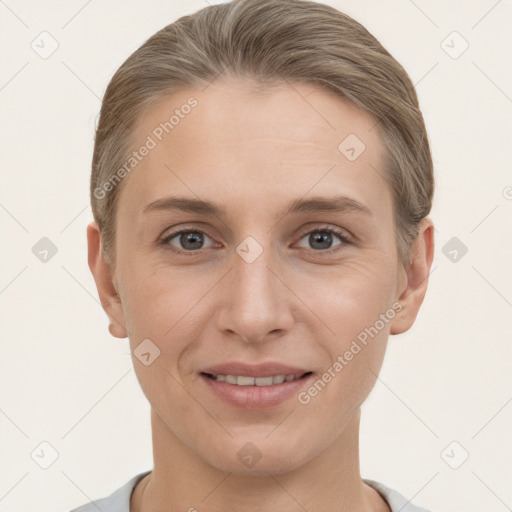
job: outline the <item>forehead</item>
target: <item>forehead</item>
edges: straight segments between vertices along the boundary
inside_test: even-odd
[[[384,149],[373,117],[331,92],[311,84],[283,83],[268,90],[256,90],[250,82],[214,82],[203,90],[192,87],[163,97],[146,110],[139,120],[134,133],[134,151],[146,145],[149,149],[126,178],[119,205],[128,204],[133,215],[138,215],[146,204],[167,195],[187,196],[228,202],[233,205],[251,204],[271,208],[273,203],[278,206],[305,195],[347,194],[366,204],[377,214],[385,215],[391,198],[382,178]]]

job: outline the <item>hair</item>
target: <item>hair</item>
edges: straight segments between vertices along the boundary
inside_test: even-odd
[[[120,171],[129,157],[137,121],[151,104],[169,94],[195,86],[202,86],[227,76],[241,80],[252,77],[261,91],[284,82],[314,84],[355,105],[373,116],[386,151],[382,175],[392,192],[395,239],[398,255],[405,268],[410,265],[410,246],[417,238],[420,222],[431,211],[434,188],[433,164],[426,129],[414,85],[405,70],[385,49],[371,33],[354,19],[330,6],[307,0],[234,0],[229,3],[208,6],[190,15],[184,16],[155,33],[127,58],[115,73],[106,88],[96,131],[92,164],[90,195],[93,216],[99,226],[104,256],[109,265],[115,266],[115,238],[116,206],[125,181],[119,179]]]

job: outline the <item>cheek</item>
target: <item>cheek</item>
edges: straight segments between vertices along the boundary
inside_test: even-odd
[[[211,277],[202,275],[193,277],[191,271],[185,272],[178,268],[169,269],[158,266],[147,265],[143,267],[129,269],[126,290],[125,311],[130,317],[136,332],[140,332],[141,329],[147,329],[160,338],[170,333],[174,325],[198,304],[208,288],[212,286]]]
[[[395,287],[395,274],[391,269],[391,265],[380,265],[376,262],[353,261],[346,264],[338,270],[333,270],[329,275],[322,279],[316,277],[311,281],[304,282],[303,287],[308,299],[308,305],[322,322],[331,338],[342,344],[340,348],[350,340],[354,339],[366,328],[371,326],[392,306]]]
[[[326,387],[325,398],[332,402],[346,401],[355,406],[363,401],[373,386],[383,361],[392,320],[396,314],[393,308],[394,274],[384,265],[379,265],[375,262],[365,264],[361,261],[353,263],[352,268],[344,267],[343,272],[339,272],[326,282],[316,280],[316,285],[310,287],[308,304],[320,320],[315,323],[322,326],[323,336],[317,336],[318,342],[322,347],[324,353],[328,355],[325,371]]]
[[[341,432],[350,414],[363,404],[374,386],[384,359],[389,331],[390,321],[380,320],[377,314],[377,326],[375,320],[369,321],[347,315],[339,319],[338,327],[341,334],[329,343],[323,341],[325,350],[329,355],[328,361],[318,377],[299,397],[299,401],[306,409],[310,418],[322,417],[325,424],[334,425],[332,432]]]
[[[158,386],[157,394],[170,394],[176,383],[172,376],[181,381],[185,374],[180,365],[189,361],[192,354],[197,350],[197,346],[211,316],[208,312],[209,304],[204,297],[216,282],[212,277],[203,275],[192,278],[190,272],[186,275],[178,270],[155,269],[148,273],[134,272],[123,309],[130,320],[130,344],[138,377],[147,387]],[[137,354],[142,350],[136,348],[147,338],[157,347],[158,358],[155,362],[154,372],[148,372],[137,359]],[[179,396],[179,388],[175,388],[176,394],[171,396]],[[157,369],[167,370],[170,374],[163,373]]]

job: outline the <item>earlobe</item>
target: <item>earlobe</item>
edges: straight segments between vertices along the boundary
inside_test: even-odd
[[[395,317],[391,325],[390,334],[400,334],[409,330],[412,326],[416,318],[427,291],[429,274],[433,259],[434,253],[434,228],[432,220],[427,217],[421,221],[418,236],[410,248],[411,263],[408,269],[405,269],[406,277],[406,285],[396,300],[403,305],[400,311]]]
[[[105,260],[101,243],[101,239],[99,227],[96,222],[91,222],[87,227],[88,253],[88,264],[95,281],[102,307],[110,319],[109,331],[112,336],[119,338],[126,338],[128,335],[124,318],[121,300],[115,285],[115,277],[110,267]]]

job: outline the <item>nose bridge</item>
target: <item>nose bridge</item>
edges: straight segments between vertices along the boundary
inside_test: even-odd
[[[286,311],[285,287],[274,273],[274,267],[278,266],[271,240],[271,235],[267,234],[258,235],[259,241],[253,236],[247,236],[235,249],[232,261],[232,269],[226,284],[227,288],[225,292],[227,297],[226,305],[220,316],[220,328],[229,330],[237,333],[247,341],[259,341],[266,337],[270,332],[289,328],[290,313]]]
[[[236,305],[247,314],[252,311],[252,315],[266,315],[276,308],[278,291],[276,288],[275,277],[269,269],[273,267],[273,249],[269,235],[261,245],[253,236],[247,236],[236,248],[236,254],[233,259],[234,268],[232,285],[234,294],[237,298]]]

